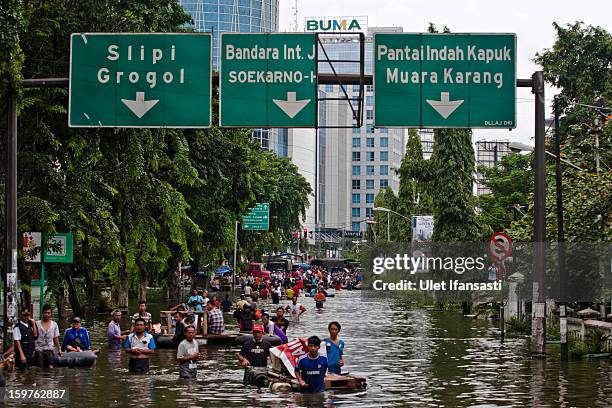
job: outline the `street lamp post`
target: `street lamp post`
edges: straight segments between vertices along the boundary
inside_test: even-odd
[[[397,212],[385,207],[374,207],[373,210],[375,211],[386,212],[388,216],[387,223],[387,241],[390,241],[390,213],[392,213],[406,219],[410,222],[410,218]]]

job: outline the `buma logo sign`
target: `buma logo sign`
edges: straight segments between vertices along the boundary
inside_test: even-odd
[[[306,21],[306,31],[349,31],[360,30],[362,29],[359,23],[356,19],[348,20],[344,19],[340,20],[336,19],[310,19]]]

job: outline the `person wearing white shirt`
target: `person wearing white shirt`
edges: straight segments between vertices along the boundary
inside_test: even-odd
[[[56,322],[51,320],[52,314],[52,309],[50,305],[43,305],[43,319],[36,322],[38,333],[38,337],[35,342],[35,352],[36,366],[43,367],[53,368],[54,354],[54,349],[57,350],[58,355],[62,356],[61,346],[59,340],[59,328]]]

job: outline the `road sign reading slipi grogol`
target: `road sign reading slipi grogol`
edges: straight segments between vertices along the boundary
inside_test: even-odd
[[[220,96],[220,125],[230,127],[316,127],[316,101],[317,91],[316,82],[317,70],[316,35],[296,33],[221,33]]]
[[[375,100],[374,125],[381,127],[476,128],[516,128],[516,34],[433,34],[381,33],[374,36],[374,84]]]
[[[250,208],[247,213],[243,216],[242,225],[242,230],[269,230],[269,203],[257,203],[255,207]]]
[[[71,37],[69,127],[143,127],[203,128],[211,125],[211,59],[212,37],[210,33],[74,33]]]

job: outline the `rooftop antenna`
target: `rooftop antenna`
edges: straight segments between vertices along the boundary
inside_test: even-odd
[[[294,17],[292,31],[297,32],[298,32],[298,0],[295,0],[294,7],[292,7],[293,11],[293,15]]]

